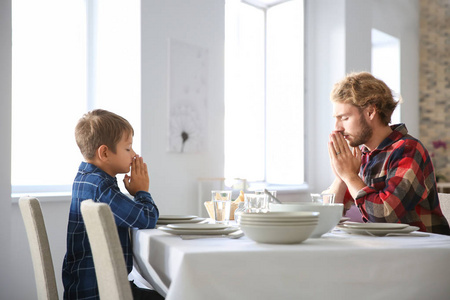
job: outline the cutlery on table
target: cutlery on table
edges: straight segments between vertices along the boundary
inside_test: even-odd
[[[184,240],[200,239],[211,238],[224,238],[237,239],[243,236],[245,236],[244,235],[243,231],[239,230],[237,231],[236,231],[227,235],[180,235],[180,237]]]
[[[266,189],[264,189],[264,193],[266,194],[273,199],[275,203],[281,204],[282,203],[279,199],[274,196]]]

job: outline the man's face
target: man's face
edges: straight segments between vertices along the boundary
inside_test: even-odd
[[[336,120],[335,127],[335,131],[341,132],[344,137],[347,141],[351,147],[356,147],[367,143],[370,139],[372,137],[373,131],[365,118],[363,113],[356,107],[350,104],[334,102],[334,116]]]

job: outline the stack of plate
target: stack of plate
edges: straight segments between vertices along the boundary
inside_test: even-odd
[[[180,223],[197,223],[202,222],[206,220],[205,218],[200,218],[194,215],[160,215],[158,221],[157,220],[157,225],[177,224]]]
[[[351,219],[348,217],[341,217],[340,221],[339,221],[338,225],[341,225],[345,222],[349,221]]]
[[[411,226],[407,224],[395,223],[365,223],[349,222],[345,222],[337,227],[340,229],[348,233],[354,234],[367,235],[380,236],[384,236],[390,234],[406,234],[410,233],[419,229],[419,227]]]
[[[318,212],[270,212],[266,213],[242,213],[241,218],[240,227],[247,237],[257,242],[275,244],[291,244],[300,243],[309,238],[312,233],[318,224],[319,214]]]
[[[240,229],[239,228],[221,224],[212,224],[202,223],[198,224],[188,223],[182,224],[170,224],[166,226],[160,226],[158,229],[171,234],[178,235],[227,235]]]

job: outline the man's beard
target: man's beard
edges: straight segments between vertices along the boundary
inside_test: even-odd
[[[349,141],[349,145],[352,147],[357,147],[363,144],[366,144],[373,134],[373,131],[364,117],[362,113],[360,116],[360,121],[361,129],[359,133],[360,134],[355,135],[353,141]]]

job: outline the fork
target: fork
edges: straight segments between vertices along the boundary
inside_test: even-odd
[[[420,232],[412,232],[408,233],[389,233],[382,236],[410,236],[425,237],[429,236],[429,234]],[[369,231],[364,231],[369,235],[375,237],[382,237],[379,235],[375,235],[373,234]]]

